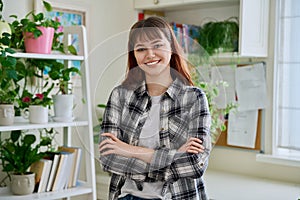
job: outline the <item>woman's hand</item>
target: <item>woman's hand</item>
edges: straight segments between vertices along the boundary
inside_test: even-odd
[[[199,153],[203,153],[205,148],[204,147],[202,144],[201,146],[202,142],[201,140],[197,138],[191,137],[192,138],[188,138],[190,139],[178,149],[178,152],[184,153],[184,152],[197,154]]]
[[[109,138],[104,140],[99,144],[99,150],[101,155],[106,156],[104,155],[115,154],[126,157],[131,157],[131,153],[133,148],[133,146],[119,140],[116,136],[111,133],[103,133],[102,136],[107,137]]]
[[[155,150],[142,147],[130,145],[118,139],[114,134],[110,133],[103,133],[102,136],[104,137],[108,137],[108,139],[103,140],[99,145],[99,150],[101,155],[103,156],[113,154],[129,158],[136,158],[144,161],[145,162],[150,163],[154,152],[154,151]]]

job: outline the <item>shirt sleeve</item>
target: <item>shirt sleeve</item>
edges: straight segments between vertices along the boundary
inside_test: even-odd
[[[149,175],[151,178],[158,179],[171,182],[178,180],[180,178],[197,178],[202,176],[207,167],[208,163],[208,159],[211,149],[210,127],[211,121],[207,99],[204,93],[200,91],[189,112],[190,116],[187,126],[189,136],[198,138],[202,140],[202,144],[205,148],[204,152],[199,154],[183,153],[178,153],[177,150],[166,148],[161,148],[155,151],[153,158],[150,164]],[[161,172],[159,174],[154,172]]]
[[[100,162],[104,171],[110,172],[116,174],[128,177],[132,179],[141,180],[145,180],[145,174],[148,170],[149,166],[148,164],[140,160],[133,158],[128,158],[120,156],[114,154],[110,154],[112,155],[100,156]],[[122,140],[121,135],[122,130],[120,129],[120,125],[122,109],[122,101],[120,97],[120,89],[116,88],[112,91],[110,96],[104,113],[103,120],[101,126],[101,133],[108,132],[115,134],[118,138]],[[100,136],[100,142],[108,138]]]

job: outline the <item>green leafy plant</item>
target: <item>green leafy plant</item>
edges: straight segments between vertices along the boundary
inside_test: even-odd
[[[238,51],[238,46],[239,26],[237,22],[239,20],[235,17],[232,17],[228,19],[223,21],[215,21],[209,22],[205,24],[201,27],[199,36],[198,41],[201,46],[211,55],[215,53],[226,52],[231,52]]]
[[[15,85],[15,81],[18,77],[17,73],[16,68],[17,59],[14,57],[9,54],[11,54],[15,53],[12,49],[7,47],[9,45],[11,36],[10,34],[5,32],[0,39],[0,103],[3,104],[10,104],[14,102],[17,95],[18,86]]]
[[[0,157],[3,169],[1,170],[8,173],[25,174],[30,166],[35,162],[39,160],[44,157],[46,153],[41,151],[41,147],[45,146],[46,147],[51,145],[51,138],[46,136],[41,137],[39,142],[36,140],[36,136],[32,134],[27,134],[23,132],[19,131],[12,131],[9,138],[3,139],[0,140]]]
[[[41,93],[32,94],[25,90],[26,91],[22,94],[25,95],[21,100],[23,105],[23,107],[28,107],[30,105],[40,105],[44,107],[49,107],[53,104],[53,100],[49,97],[48,96],[53,87],[50,87],[49,89]]]
[[[61,63],[57,61],[50,61],[50,65],[48,73],[49,77],[54,81],[57,81],[57,86],[58,84],[59,89],[58,93],[63,94],[68,94],[72,93],[72,88],[68,87],[73,83],[69,82],[71,81],[71,77],[74,73],[79,75],[81,74],[79,69],[75,67],[71,67],[67,68]]]
[[[24,18],[20,19],[15,15],[10,15],[10,17],[14,18],[14,21],[10,24],[12,32],[12,39],[10,45],[11,48],[22,49],[24,49],[24,34],[22,33],[28,32],[32,33],[35,39],[42,35],[42,32],[37,28],[40,27],[51,27],[55,29],[55,31],[62,25],[56,20],[47,18],[44,13],[41,12],[36,14],[35,13],[34,11],[30,11]],[[44,7],[48,12],[52,10],[52,6],[48,2],[44,1],[43,2]],[[64,34],[60,32],[59,33],[55,32],[55,34],[57,34],[55,37],[56,40],[58,36]],[[57,43],[54,44],[57,46]]]
[[[212,144],[216,143],[221,133],[226,130],[226,123],[229,113],[230,112],[236,109],[238,105],[235,103],[228,103],[224,109],[219,109],[215,103],[215,99],[219,96],[219,92],[220,88],[224,88],[228,87],[228,83],[223,81],[216,82],[206,81],[201,77],[206,75],[209,81],[209,73],[202,75],[199,73],[207,70],[208,72],[211,65],[209,64],[211,61],[207,54],[195,54],[193,55],[189,55],[189,61],[192,66],[191,70],[192,72],[192,78],[195,85],[200,88],[204,91],[207,97],[210,112],[211,116],[211,129],[210,129],[212,140]],[[196,66],[202,66],[207,69],[201,70]]]
[[[98,121],[99,123],[93,127],[93,131],[95,132],[94,137],[94,142],[96,145],[99,141],[99,133],[101,130],[101,125],[103,118],[103,113],[101,113],[98,119]],[[99,104],[98,103],[97,108],[103,109],[103,111],[106,107],[106,104]]]
[[[221,82],[214,84],[213,84],[206,82],[196,82],[196,85],[204,91],[207,97],[211,116],[211,128],[210,130],[212,139],[212,143],[214,144],[216,143],[221,132],[225,131],[226,127],[225,123],[227,119],[229,112],[237,107],[237,105],[233,103],[231,103],[227,104],[225,109],[218,109],[215,103],[214,104],[214,100],[219,94],[219,87],[227,87],[227,83],[225,82]]]
[[[0,20],[2,20],[2,16],[3,6],[3,2],[4,1],[0,0],[0,13],[1,11],[0,16]]]
[[[10,23],[11,28],[12,32],[12,37],[10,45],[11,48],[20,49],[25,50],[24,43],[24,33],[29,32],[33,34],[34,38],[37,38],[43,34],[37,27],[51,27],[55,29],[54,36],[52,46],[52,50],[56,50],[64,53],[64,44],[62,43],[60,38],[64,36],[62,24],[56,19],[52,19],[48,17],[42,12],[35,14],[35,11],[30,11],[24,18],[20,19],[15,15],[10,15],[10,17],[14,19],[12,23]],[[42,1],[46,12],[52,11],[52,5],[46,1]],[[76,48],[72,45],[68,45],[67,48],[71,54],[76,55],[77,53]]]

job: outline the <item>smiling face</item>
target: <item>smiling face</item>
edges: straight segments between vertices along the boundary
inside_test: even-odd
[[[152,78],[166,77],[170,76],[170,61],[172,53],[171,46],[169,42],[163,34],[161,32],[161,37],[160,37],[156,39],[150,39],[146,37],[140,37],[137,41],[134,46],[134,55],[136,59],[138,66],[145,72],[146,78],[147,79]]]

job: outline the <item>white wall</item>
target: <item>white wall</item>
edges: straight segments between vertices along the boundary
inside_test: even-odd
[[[15,0],[3,0],[3,5],[4,3],[3,10],[3,17],[6,21],[10,21],[9,22],[13,20],[13,18],[8,17],[13,14],[18,16],[18,18],[21,18],[25,16],[33,7],[33,1],[35,0],[21,0],[23,1]]]
[[[269,164],[256,161],[256,155],[258,152],[249,151],[232,149],[228,148],[217,147],[213,151],[210,158],[210,163],[209,168],[214,169],[236,173],[250,175],[265,178],[291,182],[300,184],[300,171],[299,167],[293,167],[281,165],[273,164]],[[267,77],[268,101],[267,106],[265,110],[265,123],[264,128],[265,136],[264,140],[265,148],[265,152],[270,154],[272,150],[272,122],[273,90],[273,69],[274,47],[275,21],[275,1],[270,1],[269,44],[268,58],[266,59],[267,69]]]
[[[265,178],[298,183],[300,183],[300,171],[299,167],[294,167],[272,164],[268,164],[256,161],[257,151],[242,150],[240,149],[219,147],[217,145],[213,150],[210,159],[209,169],[218,170],[235,173]],[[265,110],[264,128],[265,136],[264,140],[265,152],[270,154],[272,150],[272,126],[273,78],[274,41],[275,25],[275,1],[270,1],[269,45],[268,58],[263,60],[267,63],[267,87],[268,99],[267,106]],[[201,9],[197,7],[183,11],[174,10],[166,13],[166,16],[169,21],[174,21],[180,23],[186,23],[200,25],[207,22],[207,16],[209,19],[222,20],[227,19],[231,16],[238,16],[238,5],[232,5],[221,8],[209,8]]]
[[[137,13],[133,8],[133,1],[107,0],[46,0],[54,5],[55,4],[68,5],[69,9],[76,8],[87,11],[87,30],[89,54],[90,78],[93,110],[93,122],[97,124],[96,105],[100,103],[106,103],[109,94],[113,86],[121,80],[125,71],[127,59],[126,55],[127,39],[127,33],[131,26],[137,19]],[[12,21],[9,15],[14,14],[21,18],[34,8],[34,0],[4,0],[4,9],[3,11],[4,19],[8,21]]]
[[[137,19],[137,13],[133,8],[133,1],[115,0],[65,0],[64,3],[70,2],[74,4],[82,5],[88,8],[89,21],[88,25],[89,47],[89,53],[91,86],[91,90],[93,105],[100,103],[105,103],[112,88],[115,85],[122,79],[126,64],[126,54],[127,32],[130,27]],[[292,182],[300,183],[300,169],[296,167],[292,167],[277,165],[260,163],[256,161],[256,152],[250,151],[221,148],[218,147],[213,150],[210,160],[209,168],[243,174]],[[274,1],[269,1],[271,2],[269,46],[269,56],[267,60],[267,68],[268,100],[268,107],[266,108],[265,127],[265,148],[267,153],[271,153],[272,133],[272,98],[273,70],[274,26]],[[20,16],[26,14],[28,10],[32,8],[32,0],[23,1],[17,0],[4,0],[4,15],[5,17],[12,13],[20,13]],[[95,124],[96,122],[96,113],[93,114]]]

